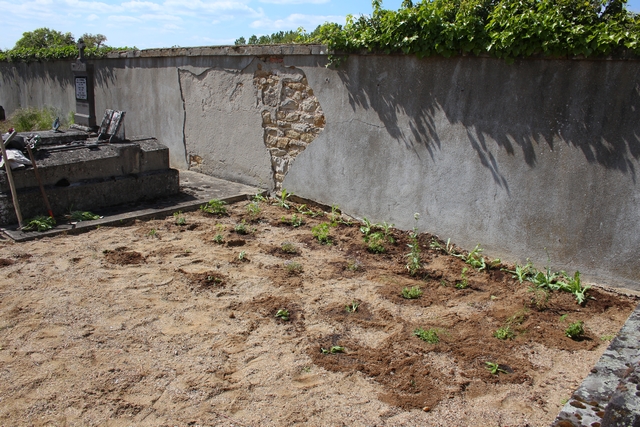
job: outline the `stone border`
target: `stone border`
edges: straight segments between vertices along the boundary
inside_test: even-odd
[[[554,427],[588,426],[593,427],[623,427],[640,426],[640,386],[638,382],[640,375],[640,304],[639,304],[589,374],[564,406],[552,425]]]

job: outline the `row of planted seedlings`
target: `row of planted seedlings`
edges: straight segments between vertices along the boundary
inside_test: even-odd
[[[577,303],[584,306],[589,298],[588,293],[590,286],[582,286],[579,270],[571,276],[564,271],[553,272],[548,263],[543,270],[539,270],[529,261],[523,265],[505,266],[500,259],[489,260],[483,256],[483,250],[479,244],[471,251],[465,251],[455,246],[449,238],[446,242],[432,236],[429,246],[432,250],[461,259],[465,264],[460,274],[460,280],[456,281],[455,288],[460,290],[469,288],[468,274],[473,270],[479,273],[487,273],[494,268],[510,274],[519,284],[528,284],[528,291],[536,295],[533,299],[538,310],[543,310],[551,292],[568,292],[574,295]],[[261,203],[268,203],[279,207],[291,213],[280,217],[280,223],[296,228],[306,225],[305,217],[325,217],[328,221],[322,222],[311,227],[311,233],[318,242],[324,245],[332,245],[331,229],[340,226],[350,227],[356,225],[354,220],[346,219],[337,205],[333,205],[330,212],[308,208],[306,204],[295,204],[288,199],[293,194],[283,190],[278,198],[267,198],[257,194],[245,208],[250,221],[258,221],[261,211]],[[387,245],[396,245],[394,224],[386,223],[373,223],[365,217],[358,225],[367,251],[372,254],[381,254],[387,252]],[[408,234],[407,252],[404,254],[406,274],[415,278],[429,278],[424,272],[425,263],[420,244],[421,235],[418,231],[417,224],[420,215],[416,212],[414,219],[416,224]],[[507,319],[504,325],[492,333],[496,339],[505,340],[515,339],[514,326],[523,321],[523,313],[519,312]],[[443,331],[436,328],[416,328],[413,332],[414,336],[430,344],[437,344]],[[227,215],[225,202],[214,199],[199,208],[204,212],[215,215]],[[584,321],[578,320],[567,327],[564,332],[567,337],[578,340],[584,336]],[[421,298],[423,291],[420,286],[402,288],[400,297],[411,300]],[[485,361],[486,369],[495,375],[508,372],[502,365],[493,361]],[[287,307],[276,310],[275,317],[283,321],[289,321],[291,314]],[[336,345],[328,348],[319,348],[323,354],[333,354],[345,352],[344,347]],[[284,265],[290,273],[301,273],[302,267],[298,262],[289,262]],[[239,234],[249,233],[244,219],[234,226],[234,231]],[[283,252],[294,254],[298,251],[290,242],[284,242],[282,246]],[[355,313],[358,309],[360,303],[353,301],[345,306],[346,312]],[[221,232],[214,237],[214,243],[224,243],[223,237]],[[239,256],[241,260],[245,255],[242,251]]]

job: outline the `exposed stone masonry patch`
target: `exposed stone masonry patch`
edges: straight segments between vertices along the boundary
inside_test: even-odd
[[[320,105],[301,70],[279,66],[266,70],[259,64],[254,76],[254,84],[258,91],[258,97],[262,104],[262,125],[264,129],[264,143],[270,152],[275,186],[275,191],[280,191],[285,176],[295,157],[307,147],[325,127],[325,118]],[[270,62],[281,62],[277,60]]]

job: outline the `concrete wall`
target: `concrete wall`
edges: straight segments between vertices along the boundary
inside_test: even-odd
[[[276,188],[275,174],[286,173],[282,186],[298,195],[327,204],[339,204],[347,213],[377,221],[385,220],[407,230],[413,226],[413,212],[421,213],[419,227],[470,249],[480,242],[488,254],[516,262],[530,258],[541,267],[547,262],[546,247],[553,266],[573,271],[578,268],[586,278],[603,283],[640,289],[640,191],[637,174],[640,170],[640,75],[637,61],[527,60],[510,65],[493,58],[419,59],[401,56],[352,55],[339,69],[328,69],[321,47],[196,49],[175,51],[143,51],[139,57],[96,60],[98,112],[111,108],[127,110],[127,134],[151,134],[170,147],[173,167],[196,169],[215,176],[271,189]],[[275,146],[269,147],[263,87],[256,80],[258,70],[302,76],[319,105],[325,129],[316,128],[313,141],[288,154],[286,171],[280,165]],[[70,79],[60,77],[70,65],[54,63],[47,65],[0,65],[0,102],[10,114],[14,105],[45,102],[43,95],[26,95],[51,89],[58,94],[52,99],[73,97]],[[290,101],[283,88],[274,112]],[[11,70],[34,67],[23,74]],[[59,81],[61,89],[47,87]]]

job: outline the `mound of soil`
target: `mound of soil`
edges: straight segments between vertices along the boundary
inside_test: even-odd
[[[421,266],[411,275],[407,266],[411,234],[393,229],[365,241],[361,226],[334,212],[322,212],[291,203],[288,210],[261,201],[259,213],[247,211],[247,202],[228,206],[228,216],[215,216],[201,212],[183,213],[184,223],[177,226],[175,216],[115,228],[103,227],[82,235],[50,238],[19,244],[0,241],[0,425],[265,425],[511,425],[548,425],[594,364],[637,303],[636,299],[593,287],[585,304],[579,305],[571,293],[541,291],[512,277],[509,264],[476,270],[459,257],[431,247],[436,237],[424,234],[417,237]],[[584,321],[585,333],[576,340],[565,336],[569,324]],[[329,245],[316,239],[326,222]],[[415,288],[419,297],[410,299],[405,292]],[[243,224],[248,234],[235,232]],[[498,331],[506,332],[503,340],[496,337]],[[289,318],[275,315],[285,309]]]

